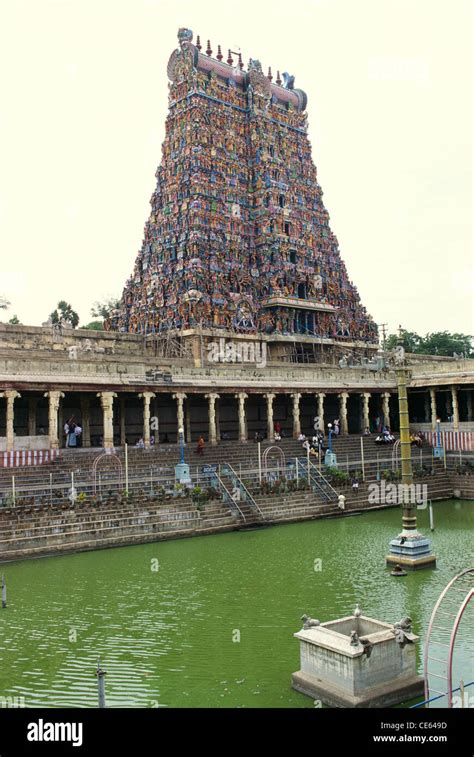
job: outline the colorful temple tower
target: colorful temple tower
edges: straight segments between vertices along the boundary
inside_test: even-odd
[[[107,329],[146,334],[206,335],[249,336],[274,344],[314,342],[370,350],[377,346],[377,328],[362,305],[356,288],[349,279],[323,201],[307,133],[306,93],[294,87],[294,77],[285,73],[274,80],[270,68],[265,76],[259,61],[251,59],[245,72],[241,55],[230,52],[224,62],[220,44],[215,58],[208,41],[206,52],[189,29],[178,30],[179,47],[168,60],[169,110],[156,187],[151,200],[151,212],[132,276],[125,285],[120,307],[105,324]]]

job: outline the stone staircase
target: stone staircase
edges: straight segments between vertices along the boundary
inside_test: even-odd
[[[52,473],[55,484],[68,483],[72,474],[84,480],[92,477],[92,468],[94,461],[102,451],[97,449],[85,449],[73,450],[63,449],[59,459],[49,464],[12,469],[0,468],[0,493],[3,486],[9,487],[13,473],[18,485],[47,480]],[[208,463],[220,465],[229,461],[236,470],[256,469],[258,465],[258,455],[257,446],[254,442],[242,443],[234,441],[222,441],[216,447],[207,446],[203,456],[196,455],[195,444],[186,445],[185,456],[193,476]],[[173,471],[179,456],[177,446],[160,444],[145,450],[133,447],[128,449],[129,469],[132,476],[138,479],[147,477],[151,473],[156,476]],[[337,456],[339,466],[342,468],[361,459],[361,443],[359,434],[333,439],[333,449]],[[392,446],[380,447],[374,443],[375,435],[363,438],[366,471],[369,476],[374,475],[378,457],[380,461],[391,461]],[[287,462],[290,458],[301,457],[305,454],[301,444],[294,439],[285,438],[276,444],[265,440],[261,446],[262,456],[268,447],[279,447],[284,454]],[[431,448],[425,447],[422,451],[424,464],[431,463]],[[420,460],[420,450],[412,447],[412,458],[415,466]],[[124,448],[116,448],[115,452],[124,466],[125,462]],[[270,461],[276,459],[276,455],[271,455]]]
[[[219,501],[209,502],[198,510],[190,500],[166,503],[140,498],[130,502],[95,505],[77,505],[73,508],[67,505],[51,508],[4,508],[0,510],[0,561],[50,554],[81,551],[155,541],[165,538],[176,538],[232,530],[238,527],[235,516]]]

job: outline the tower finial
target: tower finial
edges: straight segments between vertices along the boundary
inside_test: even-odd
[[[207,45],[206,54],[210,57],[212,54],[212,50],[210,44],[210,40],[207,41]]]
[[[276,84],[280,86],[282,83],[282,81],[280,76],[280,72],[278,69],[277,72]]]
[[[270,83],[273,79],[272,71],[270,66],[269,65],[267,77],[270,81]]]
[[[216,56],[217,60],[222,61],[223,57],[221,49],[221,45],[218,45],[218,52]]]
[[[242,59],[242,55],[240,52],[238,56],[239,60],[238,64],[240,69],[241,71],[244,67],[243,61]]]
[[[233,65],[233,59],[231,54],[231,50],[229,48],[228,53],[228,55],[227,64],[231,66]]]
[[[199,52],[201,51],[202,47],[199,34],[198,36],[197,34],[196,44],[196,48],[197,48]]]

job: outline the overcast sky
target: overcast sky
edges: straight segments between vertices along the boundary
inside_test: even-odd
[[[236,2],[201,0],[0,0],[0,290],[13,304],[4,319],[16,314],[23,323],[41,325],[60,298],[68,300],[87,324],[92,303],[108,295],[120,295],[139,250],[161,152],[167,108],[167,60],[177,44],[177,27],[188,26],[216,51],[241,48],[246,65],[250,56],[261,60],[263,66],[290,72],[308,95],[309,135],[326,206],[351,278],[358,287],[364,304],[377,322],[424,333],[443,329],[474,333],[472,314],[472,143],[473,28],[471,0],[240,0]]]

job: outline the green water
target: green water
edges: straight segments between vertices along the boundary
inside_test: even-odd
[[[413,618],[415,631],[424,636],[433,604],[449,578],[473,563],[474,503],[455,501],[434,505],[436,530],[432,536],[439,569],[410,573],[405,579],[393,579],[383,565],[388,543],[400,528],[399,509],[353,517],[274,527],[257,531],[225,534],[13,563],[2,566],[8,585],[8,608],[0,611],[0,697],[24,697],[26,706],[97,706],[97,685],[94,672],[98,654],[106,671],[106,694],[109,707],[312,707],[312,700],[290,689],[290,674],[299,669],[299,644],[291,635],[301,627],[300,616],[305,612],[323,621],[350,614],[358,601],[365,614],[393,623],[408,614]],[[468,616],[461,625],[456,666],[466,681],[474,679],[474,642],[472,633],[461,634]],[[429,534],[428,512],[419,510],[419,528]],[[322,571],[315,571],[315,560],[322,560]]]

